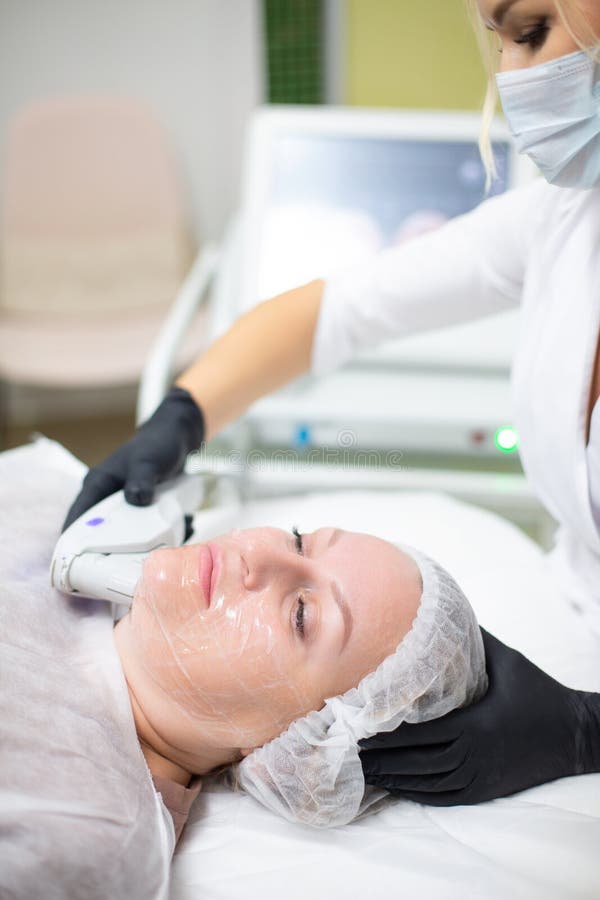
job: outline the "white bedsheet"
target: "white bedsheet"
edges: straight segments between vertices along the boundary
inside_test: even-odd
[[[460,898],[496,900],[597,900],[600,896],[600,774],[562,780],[477,807],[437,809],[399,800],[385,810],[343,828],[324,832],[293,825],[271,815],[250,797],[229,792],[217,783],[208,784],[196,803],[172,867],[171,900],[190,900],[201,897],[213,900],[291,900],[313,898],[418,897],[422,900],[454,900]],[[268,524],[307,530],[324,525],[335,525],[412,543],[439,559],[460,580],[483,625],[571,686],[600,691],[600,645],[557,594],[546,572],[543,554],[522,532],[497,516],[437,495],[396,495],[360,492],[266,501],[238,510],[203,513],[196,517],[198,533],[215,534],[233,527]]]

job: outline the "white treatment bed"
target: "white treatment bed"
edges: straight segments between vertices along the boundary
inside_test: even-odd
[[[435,809],[397,799],[385,809],[345,827],[326,831],[294,826],[266,811],[253,799],[207,778],[171,866],[170,900],[221,900],[340,897],[350,898],[402,896],[436,900],[471,898],[530,900],[596,900],[600,894],[600,774],[558,781],[508,798],[474,807]],[[524,651],[546,670],[575,687],[600,691],[600,645],[555,592],[545,572],[543,554],[518,529],[492,514],[440,495],[411,493],[341,492],[254,502],[246,506],[205,510],[196,516],[197,537],[251,524],[294,525],[305,531],[328,523],[413,543],[439,559],[458,578],[474,606],[481,623],[504,640]],[[47,558],[32,559],[23,530],[15,534],[7,502],[18,494],[20,503],[31,510],[32,530],[50,551],[64,512],[83,470],[80,464],[53,442],[44,441],[0,455],[0,495],[2,548],[12,547],[11,565],[14,570],[23,558],[28,578],[42,577]],[[0,787],[0,821],[7,813],[6,796],[16,809],[35,811],[37,788],[33,778],[18,798]],[[39,496],[60,471],[59,510],[42,522],[37,514]],[[93,844],[91,867],[96,859],[105,880],[111,864],[102,848]],[[103,615],[105,605],[96,603],[80,620],[89,636],[95,615]],[[130,859],[143,886],[148,856]],[[48,872],[56,872],[56,859],[47,859]],[[6,831],[0,831],[0,861],[2,852]],[[83,891],[76,897],[107,896]],[[139,897],[167,895],[140,892]],[[160,816],[149,825],[160,827]],[[9,581],[18,592],[18,580]],[[63,896],[47,890],[45,896]]]
[[[600,897],[600,775],[566,779],[476,807],[436,809],[397,799],[387,809],[342,828],[322,832],[277,819],[250,797],[233,794],[216,784],[208,786],[197,802],[172,867],[171,900],[211,897],[220,900],[331,897],[355,898],[400,896],[452,900],[468,897],[489,900],[561,900]],[[455,575],[471,601],[481,624],[571,687],[600,690],[600,644],[559,597],[546,574],[543,553],[520,530],[495,515],[438,494],[347,492],[255,502],[238,510],[205,513],[196,517],[197,528],[211,532],[266,523],[287,528],[295,523],[302,531],[329,524],[412,543],[430,553]]]

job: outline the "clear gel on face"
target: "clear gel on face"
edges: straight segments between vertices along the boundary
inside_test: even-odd
[[[268,580],[249,591],[244,585],[243,559],[236,547],[216,541],[208,544],[193,544],[178,548],[164,548],[154,551],[145,562],[136,590],[131,612],[131,624],[140,660],[153,684],[167,695],[194,724],[221,719],[225,730],[235,729],[241,746],[252,737],[244,723],[250,721],[254,712],[275,731],[287,725],[290,709],[302,711],[311,704],[298,679],[290,676],[290,661],[282,651],[286,645],[282,635],[281,605]],[[207,590],[206,557],[212,560],[212,592]]]

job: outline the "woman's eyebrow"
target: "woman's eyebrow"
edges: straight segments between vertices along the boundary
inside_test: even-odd
[[[496,6],[492,14],[492,20],[497,26],[501,26],[506,15],[509,10],[518,0],[501,0]]]
[[[331,581],[331,587],[333,598],[341,612],[344,623],[344,637],[340,652],[341,653],[346,645],[352,632],[353,624],[353,618],[348,605],[342,596],[336,583]]]

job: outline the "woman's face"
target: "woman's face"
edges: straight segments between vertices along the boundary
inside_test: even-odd
[[[255,748],[281,733],[292,721],[322,706],[325,699],[348,690],[392,652],[409,629],[418,609],[421,593],[421,578],[414,560],[389,543],[373,536],[326,528],[302,536],[274,528],[236,530],[206,543],[155,551],[146,560],[130,614],[120,621],[115,632],[128,683],[149,722],[165,742],[189,755],[198,741],[216,748]]]
[[[554,0],[478,0],[479,10],[486,26],[497,33],[500,40],[502,53],[500,71],[504,72],[538,65],[581,49],[562,20]],[[600,34],[600,4],[595,0],[578,0],[564,5],[571,29],[586,43],[588,36],[580,33],[580,21],[575,12],[584,18],[595,34]]]

